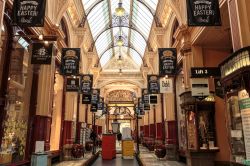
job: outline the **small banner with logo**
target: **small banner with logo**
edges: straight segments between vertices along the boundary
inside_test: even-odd
[[[62,49],[61,68],[61,73],[64,75],[77,75],[79,73],[79,69],[80,53],[80,48],[64,48]]]
[[[164,78],[166,77],[160,79],[160,93],[173,93],[173,80],[170,78]]]
[[[147,76],[148,86],[148,93],[151,94],[158,94],[160,90],[158,75],[149,75]]]
[[[13,10],[12,15],[13,25],[16,25],[24,27],[43,27],[44,25],[44,18],[45,14],[46,0],[14,0],[13,5]]]
[[[33,43],[32,50],[31,64],[51,64],[52,51],[53,45],[54,44],[49,44],[47,45],[43,43]]]
[[[87,75],[82,75],[81,78],[81,93],[86,94],[91,94],[93,82],[93,75],[89,75],[89,74]]]
[[[66,84],[67,82],[66,87],[66,91],[69,92],[78,92],[79,90],[79,78],[67,78]]]
[[[176,71],[176,67],[177,57],[176,48],[160,48],[158,49],[159,57],[159,76],[171,75],[175,75]]]
[[[188,21],[188,25],[191,26],[221,26],[221,21],[219,5],[219,0],[187,0],[187,7]]]
[[[98,110],[103,110],[104,106],[104,98],[102,97],[100,97],[98,104],[97,108],[98,106]]]
[[[92,89],[91,98],[91,104],[96,104],[97,105],[99,101],[100,95],[100,89]]]

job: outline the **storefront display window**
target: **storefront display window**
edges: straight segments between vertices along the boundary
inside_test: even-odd
[[[5,110],[7,111],[5,119],[3,123],[4,132],[1,144],[0,155],[0,164],[12,163],[24,160],[25,149],[27,133],[27,129],[29,113],[29,101],[31,89],[32,77],[32,73],[31,68],[29,61],[28,42],[24,39],[20,37],[14,39],[13,45],[13,49],[11,53],[11,57],[10,64],[8,80],[7,97],[6,105],[5,106]],[[25,43],[25,48],[24,46],[22,43]]]

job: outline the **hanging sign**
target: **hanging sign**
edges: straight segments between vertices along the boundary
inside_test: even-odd
[[[187,7],[188,21],[188,25],[191,26],[219,26],[221,25],[221,21],[219,5],[219,0],[187,0]]]
[[[90,112],[97,112],[98,108],[97,110],[97,104],[91,104]]]
[[[144,111],[149,111],[150,109],[150,104],[148,103],[144,103]]]
[[[216,77],[220,77],[221,73],[220,75],[220,68],[214,67],[192,67],[191,70],[191,77],[194,78],[206,78],[211,76]]]
[[[224,98],[224,90],[222,85],[220,79],[214,79],[215,91],[216,96],[221,97],[219,98]]]
[[[98,104],[97,108],[98,106],[98,110],[103,110],[104,106],[104,98],[102,97],[100,97]]]
[[[249,160],[250,158],[250,127],[249,129],[250,121],[250,100],[249,95],[245,89],[244,89],[238,92],[239,101],[239,104],[241,115],[243,130],[245,146],[246,154],[246,159]]]
[[[91,99],[91,104],[96,104],[97,105],[99,101],[100,95],[100,89],[94,89],[92,90]]]
[[[82,94],[82,104],[91,104],[91,94]]]
[[[31,64],[51,64],[52,51],[53,45],[54,44],[45,45],[47,44],[41,43],[33,43],[32,50]]]
[[[192,80],[191,78],[192,89],[191,87],[192,96],[200,98],[204,98],[209,95],[209,92],[208,79],[198,78],[193,78]]]
[[[144,109],[144,105],[142,99],[143,98],[138,98],[138,106],[140,111]]]
[[[67,78],[66,91],[71,92],[78,92],[79,90],[79,78]]]
[[[155,95],[150,95],[149,99],[150,97],[150,104],[157,104],[157,96]]]
[[[160,93],[173,93],[173,83],[172,79],[168,78],[161,78],[160,81]]]
[[[63,48],[62,51],[61,67],[61,71],[63,75],[77,75],[79,73],[79,69],[80,53],[80,48]]]
[[[92,87],[93,83],[93,75],[82,75],[81,78],[81,92],[84,94],[91,94]]]
[[[149,104],[149,100],[148,89],[142,89],[142,100],[144,104]]]
[[[28,27],[43,27],[44,25],[44,18],[45,14],[46,0],[14,0],[13,5],[13,16],[12,21],[13,19],[13,25],[16,25]]]
[[[176,50],[175,48],[160,48],[158,49],[159,55],[159,75],[161,76],[170,75],[174,75],[176,72],[176,64],[177,60],[176,62],[177,57]]]
[[[147,76],[148,86],[148,93],[151,94],[158,94],[160,90],[159,84],[158,77],[157,75],[149,75]]]

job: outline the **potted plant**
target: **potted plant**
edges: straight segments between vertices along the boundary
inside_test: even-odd
[[[71,153],[73,154],[71,155],[75,158],[80,158],[84,156],[83,145],[79,144],[73,144]]]
[[[156,146],[155,151],[155,155],[159,158],[164,158],[166,154],[166,149],[165,145],[161,144],[157,145]]]

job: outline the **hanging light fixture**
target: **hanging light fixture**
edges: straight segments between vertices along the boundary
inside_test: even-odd
[[[116,15],[119,16],[123,16],[125,12],[125,10],[122,6],[122,4],[121,0],[120,1],[118,4],[118,6],[115,10]]]
[[[122,69],[119,69],[119,75],[122,75]]]
[[[118,62],[120,65],[122,62],[122,60],[121,55],[119,55]]]
[[[123,41],[122,36],[119,36],[118,41],[117,39],[117,44],[118,46],[122,46],[124,42]]]

